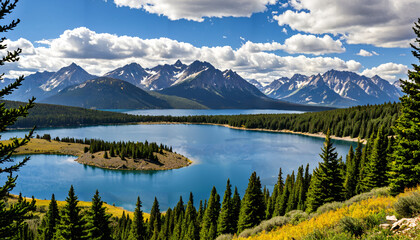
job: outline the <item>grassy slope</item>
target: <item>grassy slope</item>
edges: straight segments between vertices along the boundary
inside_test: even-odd
[[[132,220],[133,216],[133,212],[122,209],[124,208],[113,206],[108,204],[104,204],[104,205],[107,209],[107,213],[110,214],[115,217],[121,217],[123,212],[125,212],[125,215],[129,215]],[[44,215],[48,208],[50,201],[51,200],[34,199],[36,200],[37,214],[42,215]],[[81,201],[79,201],[78,206],[82,208],[84,210],[86,210],[91,207],[91,202]],[[9,199],[8,203],[15,203],[17,200],[17,196],[13,195]],[[57,201],[58,207],[61,208],[65,205],[66,201]],[[150,216],[151,215],[147,213],[143,213],[143,217],[147,220]],[[31,199],[29,198],[25,198],[29,201],[31,201]]]
[[[296,224],[289,223],[271,231],[262,233],[246,238],[239,237],[238,239],[272,240],[291,239],[358,239],[343,231],[340,227],[340,221],[347,216],[363,221],[369,217],[381,215],[395,215],[394,205],[400,197],[405,196],[414,192],[420,192],[420,186],[418,188],[399,195],[397,197],[387,196],[376,196],[365,199],[371,193],[367,193],[356,196],[342,203],[341,207],[335,208],[340,203],[330,203],[323,206],[309,219]],[[362,239],[414,239],[410,237],[402,236],[372,238],[372,235],[384,234],[385,236],[392,233],[379,229],[378,225],[373,228],[369,229],[359,238]],[[341,236],[337,238],[338,234]]]

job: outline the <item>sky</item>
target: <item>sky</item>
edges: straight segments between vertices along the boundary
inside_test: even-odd
[[[323,73],[331,69],[356,72],[369,77],[377,75],[392,82],[400,78],[406,79],[407,71],[416,60],[412,55],[409,43],[413,43],[415,36],[412,29],[419,16],[420,1],[416,0],[254,0],[48,0],[20,0],[12,14],[1,20],[1,24],[9,23],[13,19],[19,18],[21,22],[14,30],[5,34],[8,49],[23,48],[20,61],[2,66],[2,72],[6,72],[6,77],[15,77],[22,74],[28,75],[37,71],[55,71],[74,62],[92,74],[100,75],[135,61],[146,69],[161,64],[172,64],[179,59],[187,65],[196,60],[209,62],[221,70],[232,69],[246,79],[254,79],[266,84],[281,77],[290,77],[296,73],[308,75]]]

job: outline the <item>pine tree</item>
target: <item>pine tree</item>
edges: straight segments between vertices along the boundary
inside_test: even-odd
[[[234,233],[237,232],[237,226],[239,219],[241,204],[241,199],[236,186],[231,200],[232,212],[232,228]]]
[[[107,151],[104,151],[104,158],[107,159],[109,158],[108,155]]]
[[[284,185],[282,175],[282,170],[280,167],[279,172],[277,182],[274,187],[273,192],[273,193],[270,198],[268,205],[267,203],[266,214],[266,219],[270,219],[271,217],[275,216],[277,216],[273,213],[278,212],[278,206],[276,212],[277,200],[278,198],[282,193]]]
[[[110,219],[111,215],[106,213],[106,207],[103,206],[103,202],[99,194],[98,190],[96,190],[95,194],[92,199],[92,203],[91,207],[87,213],[86,217],[87,223],[86,225],[87,229],[87,239],[106,240],[111,239]]]
[[[218,231],[218,235],[224,234],[233,233],[232,220],[233,222],[232,215],[232,201],[231,196],[232,194],[230,181],[228,178],[226,188],[223,199],[222,206],[219,216],[217,229]]]
[[[388,167],[387,160],[387,151],[386,153],[387,146],[386,137],[383,133],[383,127],[379,128],[372,149],[371,154],[368,158],[369,160],[365,168],[365,177],[362,181],[364,191],[368,191],[373,188],[386,186],[388,181],[387,176]]]
[[[263,194],[261,190],[261,185],[260,178],[256,176],[256,172],[253,172],[249,180],[248,186],[246,190],[245,194],[241,202],[241,206],[239,218],[238,223],[238,233],[242,232],[245,229],[253,227],[259,224],[263,219],[264,221],[265,213],[264,198]]]
[[[394,195],[404,191],[404,188],[416,187],[420,182],[420,110],[420,65],[412,63],[413,71],[409,70],[408,75],[409,80],[400,80],[401,82],[402,91],[406,94],[400,98],[402,107],[400,116],[399,116],[393,129],[396,135],[396,144],[393,156],[395,160],[392,165],[392,169],[390,182],[391,192]],[[413,28],[416,38],[414,44],[410,44],[413,49],[412,53],[420,62],[420,17]]]
[[[372,150],[375,137],[374,133],[373,132],[368,140],[367,139],[366,145],[363,149],[362,152],[359,170],[359,175],[357,184],[356,189],[356,193],[362,193],[367,191],[366,186],[364,182],[366,175],[367,167],[369,164],[369,157],[371,153]]]
[[[283,188],[282,194],[278,196],[276,203],[276,207],[274,212],[274,216],[282,216],[286,213],[287,205],[292,189],[293,182],[292,180],[292,176],[287,174],[285,184]]]
[[[193,194],[190,191],[190,195],[185,212],[185,215],[183,227],[184,232],[182,233],[184,234],[183,239],[190,240],[195,240],[199,238],[199,232],[197,220],[197,212],[194,206]]]
[[[42,221],[41,225],[38,230],[39,235],[41,239],[47,240],[51,240],[53,239],[57,229],[57,226],[60,220],[59,212],[56,200],[54,194],[52,194],[51,201],[50,201],[48,210]]]
[[[353,148],[354,147],[350,146],[349,152],[346,158],[346,173],[344,183],[345,195],[346,199],[348,199],[353,196],[354,196],[356,188],[357,182],[357,176],[355,172],[358,167],[356,161],[355,163],[355,158]]]
[[[56,235],[56,239],[71,240],[77,240],[82,239],[86,237],[85,229],[84,228],[85,222],[80,212],[81,210],[78,204],[77,196],[75,194],[73,186],[71,185],[68,195],[66,199],[66,203],[60,214],[60,222],[57,229]]]
[[[35,210],[35,202],[23,201],[19,203],[10,205],[6,209],[6,199],[8,194],[16,185],[17,176],[12,175],[28,162],[29,156],[17,163],[11,156],[17,148],[26,144],[32,136],[34,128],[25,137],[21,139],[13,138],[10,144],[0,145],[0,164],[6,164],[6,166],[0,168],[0,174],[7,174],[0,178],[5,181],[4,185],[0,187],[0,239],[14,237],[20,228],[24,227],[24,220],[32,217],[31,211]],[[0,103],[0,133],[5,131],[7,127],[12,125],[16,122],[18,118],[27,116],[29,109],[33,107],[35,98],[31,98],[27,104],[16,108],[5,109],[5,102]],[[0,0],[0,19],[5,19],[15,8],[18,1]],[[21,76],[14,82],[0,90],[0,99],[7,95],[11,94],[13,90],[16,90],[22,83],[25,77]],[[23,51],[20,49],[9,51],[0,59],[0,65],[3,65],[7,62],[15,62],[19,60],[19,54]],[[3,33],[13,30],[21,20],[17,19],[6,25],[0,25],[0,32]],[[5,42],[7,38],[0,38],[0,50],[8,49]],[[4,80],[4,74],[0,74],[0,81]]]
[[[161,230],[159,234],[159,238],[157,239],[164,240],[168,240],[171,235],[171,229],[170,225],[172,217],[172,209],[170,208],[168,208],[165,215],[163,224],[161,228]]]
[[[216,238],[217,232],[217,223],[219,211],[218,206],[220,203],[218,200],[219,198],[215,187],[213,186],[206,210],[205,211],[202,222],[202,227],[200,233],[200,240],[212,240]]]
[[[151,209],[149,221],[148,224],[150,225],[148,226],[149,230],[149,234],[153,235],[155,231],[155,227],[157,227],[156,231],[159,232],[160,230],[161,224],[160,219],[161,221],[161,215],[157,198],[155,196],[154,201]]]
[[[146,240],[147,238],[147,231],[146,226],[143,219],[143,213],[141,209],[142,205],[142,202],[140,201],[140,197],[137,197],[136,207],[134,211],[134,217],[129,238],[131,240]]]
[[[308,191],[307,204],[307,211],[312,212],[316,210],[320,206],[325,203],[333,201],[339,201],[343,199],[343,181],[342,176],[340,172],[339,166],[339,162],[337,158],[338,155],[334,148],[330,138],[330,134],[329,130],[328,130],[322,151],[321,157],[323,161],[319,163],[319,165],[314,171],[312,177],[310,186]]]

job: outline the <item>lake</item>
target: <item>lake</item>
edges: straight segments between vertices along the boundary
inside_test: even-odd
[[[302,111],[279,110],[273,109],[146,109],[138,110],[116,109],[103,109],[101,110],[109,111],[118,112],[136,115],[162,116],[184,116],[207,115],[224,115],[257,114],[272,114],[295,113],[302,113]]]
[[[110,141],[145,141],[162,143],[172,146],[173,150],[186,156],[194,161],[193,165],[185,168],[165,171],[151,171],[143,172],[108,170],[82,165],[72,160],[76,159],[71,156],[43,155],[34,155],[26,166],[22,167],[18,175],[17,185],[12,193],[17,194],[21,191],[24,196],[34,196],[41,199],[50,199],[53,192],[58,200],[65,199],[72,183],[80,200],[90,201],[97,188],[103,200],[110,204],[114,204],[130,210],[134,209],[137,196],[141,197],[144,211],[149,212],[155,195],[158,199],[162,211],[174,206],[182,194],[185,204],[188,200],[189,192],[193,192],[196,207],[200,201],[208,198],[213,184],[217,189],[218,193],[223,197],[227,178],[230,178],[232,185],[237,186],[242,198],[247,186],[249,176],[254,170],[261,177],[262,185],[272,189],[276,181],[279,168],[283,169],[284,177],[300,166],[310,163],[311,168],[315,167],[320,160],[319,155],[324,139],[292,134],[237,130],[219,126],[199,125],[112,125],[71,128],[43,129],[37,130],[36,134],[42,135],[48,132],[53,137],[98,138]],[[343,141],[334,141],[336,149],[340,155],[345,155],[354,143]],[[5,132],[1,139],[7,139],[13,136],[21,136],[28,131]]]

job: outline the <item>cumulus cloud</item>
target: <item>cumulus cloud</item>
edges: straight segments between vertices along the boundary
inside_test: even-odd
[[[295,72],[309,75],[324,72],[330,69],[357,71],[363,66],[358,62],[352,60],[346,61],[339,58],[324,57],[290,56],[282,57],[271,52],[281,50],[293,52],[303,43],[291,37],[283,44],[275,42],[267,43],[255,43],[248,41],[239,48],[234,50],[231,46],[203,47],[197,47],[189,43],[181,42],[169,38],[143,39],[137,37],[121,36],[105,33],[97,33],[83,27],[66,31],[56,39],[42,40],[43,46],[33,48],[33,54],[23,55],[16,68],[8,70],[23,71],[55,71],[73,62],[77,63],[92,74],[100,75],[129,63],[136,62],[145,67],[152,67],[158,64],[172,63],[179,59],[187,64],[195,60],[207,61],[220,69],[233,69],[246,78],[252,78],[264,81],[269,81],[282,76],[292,76]],[[303,40],[308,38],[320,43],[318,47],[313,42],[302,48],[309,53],[320,55],[322,50],[341,52],[343,49],[339,41],[335,41],[329,37],[314,37],[302,35]],[[336,46],[328,50],[325,46],[329,44]]]
[[[331,53],[341,53],[345,51],[345,49],[342,44],[339,40],[333,40],[328,34],[322,37],[317,37],[313,35],[307,35],[297,34],[285,40],[285,50],[289,53],[303,53],[308,54],[321,55]]]
[[[379,55],[377,52],[373,51],[370,52],[363,49],[360,49],[359,53],[355,54],[360,56],[369,57],[375,55]]]
[[[204,17],[250,17],[253,13],[266,11],[268,5],[276,4],[276,0],[212,0],[137,0],[114,0],[114,3],[119,7],[128,7],[136,9],[141,9],[147,12],[165,16],[172,20],[184,19],[201,22],[204,21]]]
[[[389,62],[389,63],[382,64],[376,67],[370,68],[371,69],[366,69],[360,74],[370,77],[377,75],[389,81],[397,79],[398,75],[407,74],[408,68],[406,65]]]
[[[288,25],[295,30],[317,34],[329,33],[334,34],[339,34],[351,44],[370,44],[381,47],[409,47],[408,43],[413,40],[414,36],[411,28],[418,16],[418,9],[420,9],[420,1],[416,0],[357,0],[353,1],[343,0],[337,0],[325,2],[324,0],[289,0],[289,5],[294,9],[285,11],[278,15],[274,16],[280,26]]]

